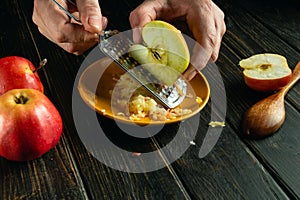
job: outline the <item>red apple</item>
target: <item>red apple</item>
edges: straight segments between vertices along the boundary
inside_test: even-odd
[[[275,91],[280,89],[286,85],[290,80],[292,76],[292,72],[288,65],[286,58],[280,55],[276,54],[258,54],[242,60],[238,63],[244,69],[243,74],[246,85],[254,90],[264,92]]]
[[[55,146],[59,141],[62,131],[63,126],[61,117],[58,111],[51,101],[40,91],[33,89],[13,89],[0,96],[0,156],[1,156],[9,160],[20,161],[32,160],[41,156]]]
[[[9,56],[0,59],[0,95],[1,95],[9,90],[14,89],[29,88],[36,89],[42,92],[43,92],[44,89],[41,81],[37,73],[38,72],[33,72],[35,69],[34,65],[27,59],[22,57],[16,56]]]

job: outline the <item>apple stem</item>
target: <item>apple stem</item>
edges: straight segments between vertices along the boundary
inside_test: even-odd
[[[40,69],[46,65],[47,61],[47,60],[45,57],[44,59],[40,61],[38,68],[37,66],[36,68],[33,72],[35,73],[36,72]]]

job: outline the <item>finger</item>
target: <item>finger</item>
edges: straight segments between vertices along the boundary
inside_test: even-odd
[[[143,41],[142,36],[142,29],[140,28],[134,28],[133,30],[132,28],[133,34],[133,41],[136,43],[141,43]]]
[[[216,41],[215,46],[212,53],[211,58],[214,63],[217,60],[219,53],[221,45],[221,43],[224,33],[225,35],[226,30],[226,26],[224,22],[224,14],[223,17],[219,20],[217,20],[216,29],[217,29],[217,33],[219,33],[219,37],[216,38]]]
[[[191,64],[184,74],[187,80],[191,80],[196,74],[206,66],[209,61],[215,62],[217,60],[221,44],[221,41],[223,36],[226,31],[226,27],[225,23],[222,23],[224,18],[221,19],[223,20],[216,20],[217,22],[221,22],[216,25],[215,26],[215,30],[211,31],[210,35],[208,31],[207,33],[208,37],[201,43],[203,44],[197,43],[195,45],[192,53]],[[216,37],[214,34],[211,33],[216,33]]]
[[[207,64],[210,58],[211,52],[213,52],[209,50],[209,51],[200,44],[201,43],[196,42],[193,49],[190,64],[188,68],[183,75],[188,81],[192,80],[196,74],[204,68]]]
[[[57,42],[57,40],[52,37],[48,32],[43,32],[43,30],[40,30],[41,33],[51,41],[59,46],[66,51],[70,53],[72,53],[76,55],[79,55],[83,53],[90,48],[96,44],[97,43],[93,41],[91,42],[80,42],[76,43],[62,42]]]
[[[85,30],[90,32],[93,33],[98,33],[102,31],[102,26],[103,28],[102,21],[102,16],[98,0],[76,0],[77,4],[78,10],[80,14],[80,19],[83,25]]]
[[[141,28],[147,23],[158,18],[157,12],[158,14],[158,8],[161,6],[155,1],[144,1],[143,3],[131,12],[129,18],[130,24],[133,29],[133,38],[134,42],[138,43],[142,41],[141,32]]]
[[[199,34],[201,35],[196,35],[196,39],[197,41],[194,46],[192,53],[191,60],[191,64],[196,71],[201,71],[207,64],[213,52],[215,45],[214,46],[215,41],[215,37],[214,35],[215,31],[207,29],[204,30],[207,30],[202,33],[199,30],[198,34],[201,33]]]
[[[57,23],[64,23],[68,21],[69,21],[69,19],[63,12],[54,2],[50,1],[41,1],[35,0],[34,3],[34,9],[32,17],[33,22],[38,26],[40,27],[44,27],[51,26],[55,27],[59,24]],[[67,8],[67,4],[66,6],[65,2],[61,2],[61,4],[66,10]],[[46,6],[49,9],[45,9]]]
[[[52,8],[44,10],[45,5],[41,3],[45,1],[35,1],[34,13],[32,17],[40,32],[42,34],[51,41],[61,47],[65,50],[71,53],[77,54],[81,54],[88,49],[94,45],[99,41],[99,37],[96,33],[92,33],[85,31],[82,25],[77,23],[73,23],[71,19],[55,4],[51,1],[49,1],[47,6]],[[73,14],[78,17],[78,13],[74,10]],[[107,19],[102,25],[106,27],[107,23]],[[63,3],[62,4],[64,7],[68,6]]]
[[[88,43],[92,42],[95,43],[99,41],[99,37],[96,33],[92,33],[85,31],[81,25],[76,24],[67,22],[65,24],[57,26],[57,28],[45,27],[39,31],[46,35],[50,38],[56,43]]]
[[[160,5],[156,2],[158,1],[144,1],[144,2],[131,12],[129,18],[131,27],[134,28],[140,28],[144,26],[144,24],[145,24],[157,18],[158,18],[158,7],[160,7]]]
[[[184,75],[188,80],[191,80],[197,72],[202,70],[206,66],[212,55],[215,47],[218,40],[216,39],[218,35],[216,30],[214,17],[209,17],[208,13],[204,12],[193,12],[187,15],[187,21],[192,32],[196,40],[193,50],[191,58],[191,64],[190,69],[188,69]],[[201,19],[200,22],[193,19]]]
[[[91,42],[96,43],[99,39],[98,35],[95,33],[91,33],[87,31],[85,31],[82,25],[75,22],[73,24],[72,19],[71,19],[60,9],[56,6],[55,5],[54,9],[50,10],[48,14],[47,18],[41,18],[47,20],[42,23],[40,23],[39,28],[40,32],[44,32],[41,34],[47,35],[48,38],[51,38],[52,41],[56,43],[81,43],[85,42],[89,43]],[[78,12],[76,12],[72,13],[76,16],[78,16]]]
[[[196,75],[198,72],[192,65],[189,65],[188,69],[184,72],[183,77],[188,81],[192,80]]]
[[[91,41],[83,40],[79,39],[78,41],[76,40],[77,41],[67,42],[72,40],[69,39],[71,38],[61,39],[61,40],[54,37],[53,38],[53,34],[49,34],[49,32],[47,31],[43,31],[46,29],[40,29],[42,28],[38,27],[40,32],[51,41],[59,46],[68,52],[71,53],[78,55],[82,54],[82,53],[96,44],[98,42],[95,40],[89,40]],[[85,33],[90,34],[92,33],[90,33],[85,31]],[[96,33],[96,35],[98,41],[98,37]]]
[[[82,54],[87,50],[93,46],[94,46],[94,43],[58,43],[58,47],[59,46],[66,51],[75,55],[80,55]]]
[[[79,13],[80,12],[76,11],[70,13],[77,19],[79,19],[80,18]],[[72,18],[70,18],[70,23],[73,23],[81,25],[83,24],[81,22],[76,20]]]

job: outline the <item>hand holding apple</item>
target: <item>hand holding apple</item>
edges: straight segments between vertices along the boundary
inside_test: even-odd
[[[243,74],[246,85],[254,90],[259,91],[266,92],[271,91],[275,91],[280,89],[287,84],[288,84],[292,76],[292,72],[288,65],[286,58],[277,54],[265,53],[267,54],[260,54],[254,55],[246,59],[244,59],[239,62],[240,67],[244,68]]]
[[[0,96],[0,156],[2,156],[9,160],[18,161],[32,160],[41,156],[55,146],[59,141],[63,128],[61,116],[50,100],[40,91],[33,89],[13,89]]]
[[[22,57],[16,56],[9,56],[0,59],[0,95],[1,95],[10,90],[13,89],[29,88],[36,89],[42,92],[43,92],[44,89],[41,81],[38,75],[35,71],[36,69],[32,63],[28,60]]]

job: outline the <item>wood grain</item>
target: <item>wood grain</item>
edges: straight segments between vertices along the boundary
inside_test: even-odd
[[[71,196],[78,199],[85,199],[87,196],[85,191],[78,171],[72,157],[70,149],[66,143],[65,136],[63,136],[58,145],[44,156],[37,160],[19,163],[10,162],[0,157],[0,177],[1,199],[65,199]],[[12,55],[17,55],[25,57],[29,59],[35,64],[39,62],[39,60],[36,49],[33,43],[30,30],[28,28],[27,24],[30,23],[26,17],[25,19],[17,1],[1,1],[1,14],[7,18],[1,20],[1,27],[6,27],[1,33],[0,47],[1,45],[1,57]],[[47,88],[45,92],[49,94]]]
[[[72,107],[73,95],[78,95],[74,83],[88,52],[81,56],[72,55],[66,52],[42,36],[31,20],[33,0],[0,1],[0,11],[1,15],[0,26],[5,27],[0,35],[0,56],[17,55],[26,57],[36,63],[42,58],[48,58],[48,65],[38,72],[45,87],[45,93],[53,102],[60,112],[64,123],[64,130],[62,138],[57,146],[39,159],[21,163],[10,162],[0,157],[0,199],[196,199],[300,199],[299,183],[300,162],[299,158],[300,146],[298,134],[299,124],[299,83],[288,93],[286,102],[287,116],[285,124],[273,137],[258,141],[246,140],[240,136],[240,124],[244,111],[255,102],[268,95],[255,92],[246,87],[241,76],[241,70],[237,64],[240,59],[262,52],[274,52],[287,56],[291,68],[299,59],[298,33],[292,33],[296,30],[288,25],[296,26],[300,18],[296,8],[286,5],[282,10],[266,3],[252,3],[252,1],[215,1],[224,10],[226,17],[227,31],[224,37],[217,64],[225,85],[227,100],[226,126],[213,150],[206,157],[199,159],[198,153],[208,128],[211,112],[211,100],[200,114],[181,123],[166,126],[156,136],[145,139],[137,139],[124,134],[113,121],[99,115],[96,116],[110,141],[127,152],[137,152],[144,153],[157,151],[159,156],[152,164],[165,163],[166,167],[155,171],[140,173],[130,173],[125,161],[132,160],[138,164],[132,167],[140,167],[148,163],[140,156],[125,153],[121,155],[112,154],[114,148],[107,147],[99,151],[96,140],[92,148],[85,146],[75,125]],[[120,0],[117,9],[111,9],[111,1],[103,1],[103,12],[109,19],[109,28],[124,30],[129,29],[128,12],[139,4],[139,0],[129,2]],[[76,98],[79,102],[82,116],[87,116],[93,111],[86,106],[80,98]],[[175,162],[171,163],[177,155],[173,154],[183,149],[185,142],[195,141]],[[163,150],[174,138],[177,133],[183,139],[170,149]],[[103,160],[123,166],[122,170],[117,170],[98,160]],[[86,127],[86,131],[93,130],[87,117],[81,123]],[[273,17],[275,11],[277,18]]]
[[[225,45],[230,47],[231,51],[238,52],[238,57],[233,59],[236,64],[239,57],[243,58],[253,54],[265,52],[274,52],[286,56],[292,69],[299,58],[299,51],[293,47],[288,43],[298,44],[292,39],[288,39],[294,33],[288,31],[288,29],[274,31],[276,27],[286,27],[285,18],[285,8],[281,15],[281,10],[277,8],[273,8],[276,14],[281,16],[282,20],[275,20],[271,17],[271,7],[268,11],[262,7],[257,6],[255,10],[247,7],[248,3],[244,5],[241,5],[243,9],[236,9],[231,5],[226,3],[225,10],[230,13],[229,22],[229,29],[235,31],[229,31],[224,41]],[[271,173],[284,189],[293,198],[299,198],[298,186],[294,183],[296,178],[294,172],[298,171],[300,163],[294,156],[299,152],[298,134],[299,124],[295,122],[300,120],[299,109],[299,89],[300,85],[298,84],[290,91],[286,97],[287,101],[286,103],[287,117],[283,127],[272,137],[259,141],[246,140],[246,145],[248,145],[255,155]],[[237,133],[241,132],[240,121],[246,108],[263,98],[269,94],[260,94],[245,88],[238,90],[238,87],[231,89],[244,81],[239,77],[237,73],[226,71],[223,77],[230,76],[230,80],[226,81],[227,83],[231,82],[227,91],[228,102],[230,103],[228,116],[232,116],[228,120],[233,126]],[[300,20],[300,16],[293,18],[288,18],[290,25]],[[237,104],[240,99],[243,99],[243,103]],[[290,7],[290,12],[293,13],[293,8]],[[270,23],[273,28],[270,32]],[[293,184],[287,184],[287,182],[293,182]],[[263,19],[265,20],[258,20],[255,18]],[[269,17],[264,18],[265,15]],[[254,5],[260,5],[259,3]]]

